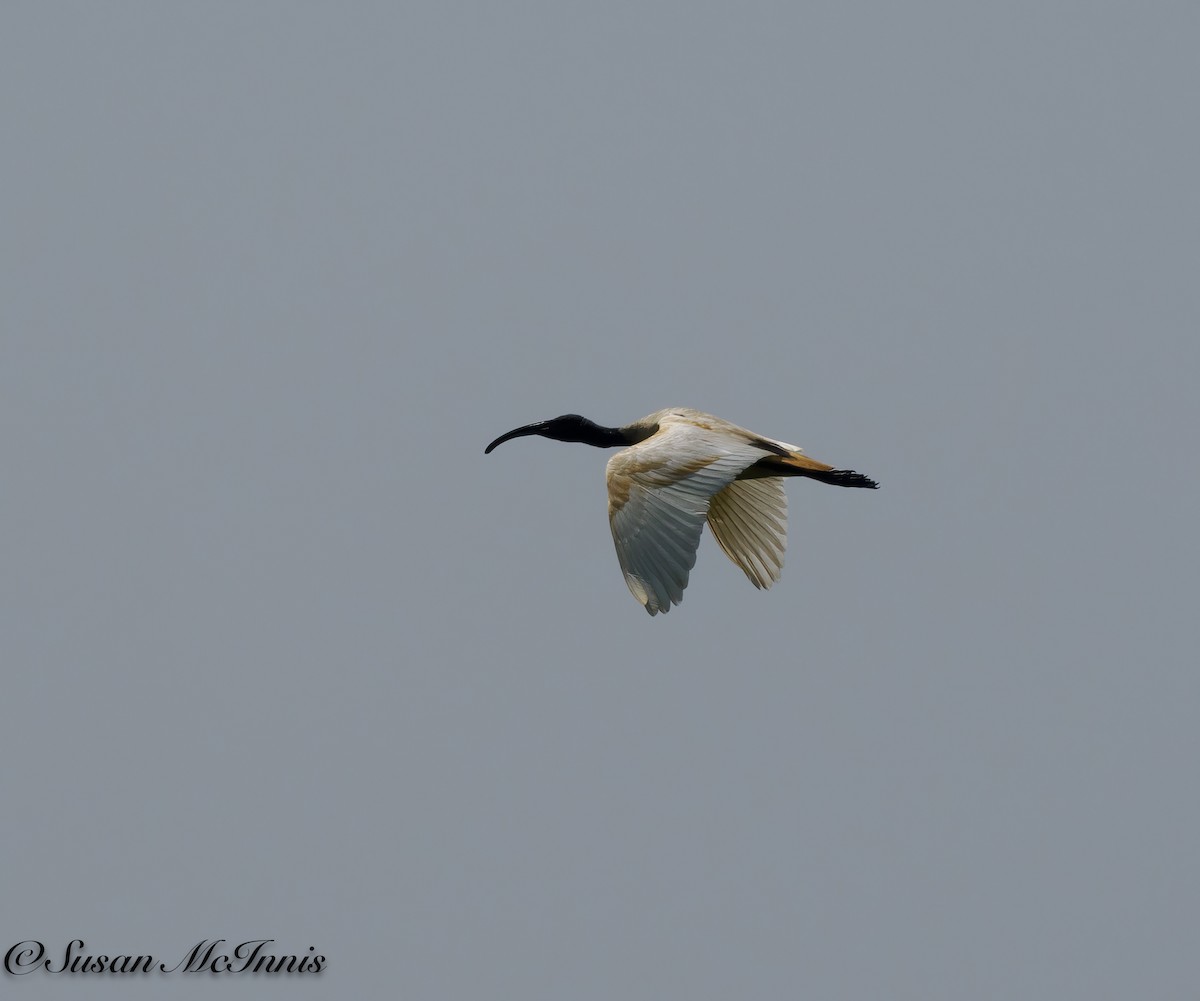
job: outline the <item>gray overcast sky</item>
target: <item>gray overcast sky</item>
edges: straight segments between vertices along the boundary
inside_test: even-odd
[[[320,977],[4,977],[21,998],[330,997],[589,999],[1111,999],[1200,997],[1200,875],[1197,393],[1200,315],[1200,10],[1194,3],[916,3],[7,4],[0,18],[1,177],[0,362],[2,618],[0,950],[25,939],[177,960],[201,938],[276,938],[276,952],[323,953]],[[627,594],[608,533],[602,451],[528,438],[482,456],[497,433],[567,411],[618,425],[670,404],[704,409],[878,478],[878,493],[791,482],[791,545],[782,582],[760,594],[706,537],[683,606],[651,620]]]

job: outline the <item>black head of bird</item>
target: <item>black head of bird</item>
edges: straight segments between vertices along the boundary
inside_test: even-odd
[[[631,444],[636,440],[620,428],[604,427],[578,414],[567,414],[545,421],[519,427],[503,434],[486,447],[485,454],[489,453],[500,444],[518,437],[536,435],[564,442],[578,442],[605,448]]]

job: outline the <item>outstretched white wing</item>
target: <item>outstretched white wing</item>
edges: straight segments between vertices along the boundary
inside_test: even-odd
[[[618,557],[629,589],[652,615],[680,602],[695,560],[700,537],[713,497],[731,485],[740,473],[767,454],[763,449],[737,439],[717,429],[664,421],[658,432],[643,442],[615,454],[607,466],[610,524]],[[739,492],[731,506],[734,514],[742,508]]]
[[[711,500],[707,519],[714,536],[724,552],[758,588],[768,588],[780,578],[786,545],[787,501],[783,478],[770,477],[759,479],[737,480],[720,490]]]

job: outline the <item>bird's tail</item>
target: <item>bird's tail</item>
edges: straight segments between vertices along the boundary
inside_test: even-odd
[[[824,483],[837,486],[874,489],[879,486],[876,481],[855,471],[838,469],[796,452],[790,452],[785,455],[772,455],[761,460],[755,464],[770,475],[783,476],[802,476]]]

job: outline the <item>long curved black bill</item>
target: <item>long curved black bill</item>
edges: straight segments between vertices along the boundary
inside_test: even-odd
[[[489,453],[500,444],[512,439],[523,436],[536,435],[540,434],[547,429],[547,422],[543,421],[514,429],[500,436],[490,443],[485,449],[485,454]]]

